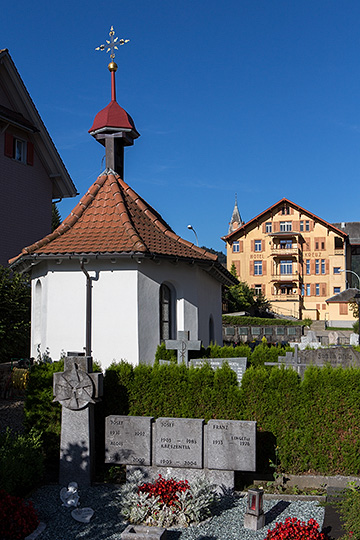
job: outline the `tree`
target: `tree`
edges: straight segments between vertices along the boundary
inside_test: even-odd
[[[52,231],[54,231],[61,223],[61,216],[57,206],[55,203],[52,203]]]
[[[249,285],[245,282],[239,281],[239,283],[226,289],[224,295],[230,312],[245,311],[249,313],[253,316],[262,317],[269,317],[269,310],[271,306],[269,302],[262,293],[256,295],[254,289],[249,287]],[[237,278],[237,272],[234,264],[233,263],[229,272]]]
[[[30,331],[30,316],[31,294],[30,280],[28,275],[16,273],[7,268],[0,266],[0,362],[4,362],[9,361],[13,358],[29,357]]]

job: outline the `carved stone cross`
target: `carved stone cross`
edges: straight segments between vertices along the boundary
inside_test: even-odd
[[[102,393],[102,373],[92,373],[92,358],[83,356],[67,356],[64,362],[64,372],[55,373],[53,382],[54,402],[60,402],[62,406],[59,483],[66,486],[72,481],[76,481],[80,487],[91,485],[94,460],[94,437],[95,433],[94,418],[94,405]]]
[[[178,364],[185,362],[186,365],[188,365],[188,350],[200,350],[201,346],[201,341],[197,340],[190,340],[190,331],[178,331],[177,336],[177,340],[165,340],[166,349],[173,349],[177,350],[177,360]]]

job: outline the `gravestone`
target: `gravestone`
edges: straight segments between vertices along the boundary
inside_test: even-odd
[[[153,417],[121,416],[112,415],[105,418],[105,463],[112,463],[132,465],[138,464],[145,465],[151,465],[152,437],[152,425]]]
[[[321,347],[321,343],[318,340],[314,331],[308,331],[307,335],[305,336],[301,336],[301,341],[299,345],[299,349],[303,351],[306,347],[310,347],[314,349],[317,349]]]
[[[248,471],[256,471],[256,422],[250,421],[216,420],[211,419],[205,427],[205,466],[210,469]]]
[[[203,467],[203,431],[204,419],[175,418],[158,418],[155,423],[154,450],[154,466],[168,467],[193,468],[198,469]]]
[[[232,357],[230,358],[215,358],[197,359],[191,360],[191,364],[195,367],[200,367],[207,363],[214,369],[221,368],[224,362],[227,362],[229,366],[236,374],[239,386],[241,385],[241,381],[244,373],[245,373],[247,365],[247,357]]]
[[[350,345],[353,346],[358,346],[359,344],[359,334],[355,333],[351,333],[350,336]]]
[[[54,401],[62,404],[59,483],[67,486],[71,481],[75,481],[82,487],[91,485],[94,463],[94,405],[102,393],[102,386],[103,378],[102,373],[92,373],[92,358],[83,356],[67,356],[64,361],[64,372],[54,373],[53,385]]]
[[[338,340],[339,336],[338,332],[334,331],[329,331],[328,333],[329,345],[338,345]]]
[[[177,358],[178,364],[184,363],[188,366],[188,354],[189,350],[200,350],[201,346],[201,341],[197,340],[190,340],[190,331],[178,331],[177,336],[177,340],[165,340],[166,349],[171,350],[177,350]]]

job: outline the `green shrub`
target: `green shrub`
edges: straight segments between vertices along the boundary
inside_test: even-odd
[[[223,315],[222,317],[223,323],[227,324],[245,326],[301,326],[308,325],[312,323],[311,319],[299,320],[277,319],[266,318],[256,317],[240,316],[236,315]]]
[[[30,491],[41,480],[43,473],[43,454],[42,450],[41,435],[36,430],[32,430],[27,434],[21,434],[13,433],[8,427],[6,432],[0,434],[0,488],[12,495],[24,495]]]
[[[176,363],[177,361],[177,354],[175,350],[166,349],[165,343],[161,343],[157,348],[155,355],[155,363],[158,363],[160,359],[161,360],[168,360],[172,362],[172,363]]]
[[[360,488],[349,482],[348,487],[343,493],[338,506],[340,511],[341,519],[343,523],[343,527],[346,531],[346,535],[342,536],[342,540],[354,540],[360,538]]]

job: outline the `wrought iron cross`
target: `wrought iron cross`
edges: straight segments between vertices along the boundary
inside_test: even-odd
[[[110,41],[106,39],[106,44],[102,44],[94,50],[102,50],[100,51],[106,50],[107,53],[110,52],[110,57],[113,61],[115,57],[115,50],[118,50],[118,46],[124,45],[130,41],[129,39],[119,39],[118,37],[114,38],[115,34],[115,32],[113,28],[113,26],[112,25],[109,33],[110,39]]]

